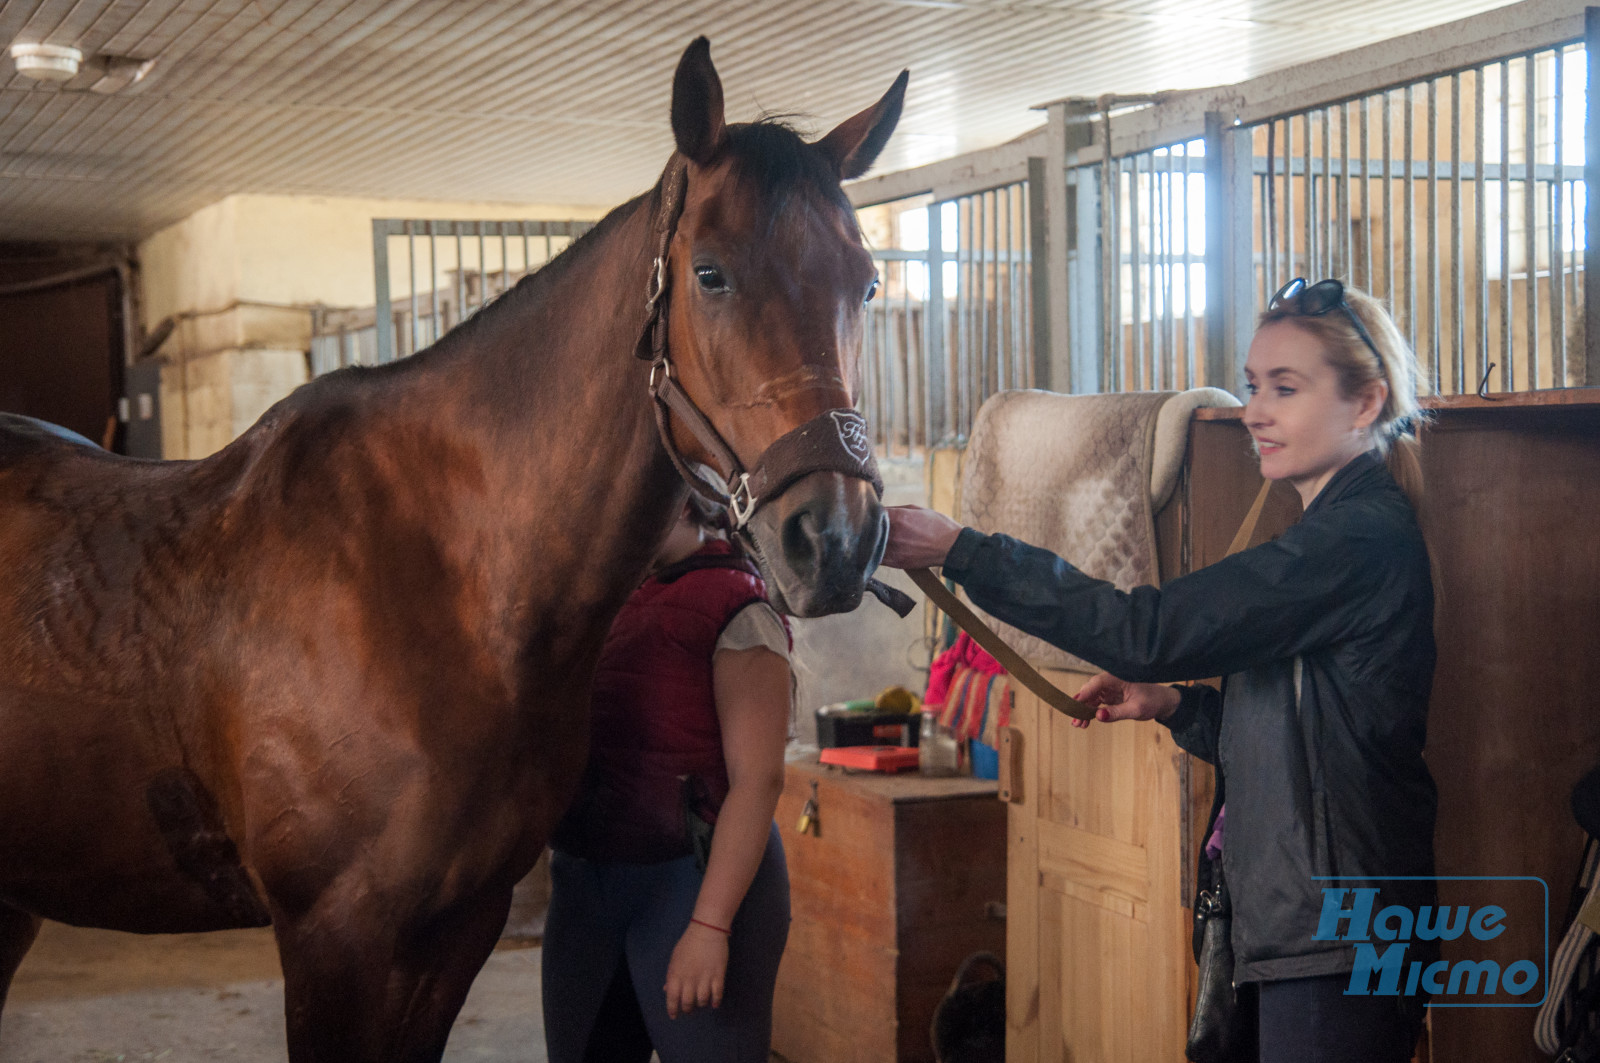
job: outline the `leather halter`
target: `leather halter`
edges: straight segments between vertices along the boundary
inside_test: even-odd
[[[678,383],[668,350],[669,252],[684,206],[687,183],[687,163],[676,155],[662,180],[659,207],[652,227],[657,243],[647,290],[647,318],[635,351],[636,358],[650,363],[649,386],[660,438],[674,466],[692,490],[709,501],[729,508],[735,533],[748,539],[747,524],[760,507],[776,498],[801,478],[818,471],[836,472],[869,482],[880,500],[884,489],[872,452],[867,422],[854,408],[829,409],[771,442],[749,471],[715,427]],[[726,493],[695,471],[682,455],[671,434],[670,415],[676,414],[712,457],[731,490]],[[908,595],[869,578],[866,589],[904,616],[913,604]]]

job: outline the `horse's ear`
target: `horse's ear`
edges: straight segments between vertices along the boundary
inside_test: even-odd
[[[874,105],[842,123],[816,144],[833,162],[843,181],[859,177],[869,169],[887,142],[900,117],[909,76],[909,70],[903,70],[883,97]]]
[[[679,152],[695,163],[705,165],[714,156],[724,137],[724,100],[720,80],[711,61],[709,40],[702,35],[691,42],[680,60],[674,78],[671,109],[671,123]]]

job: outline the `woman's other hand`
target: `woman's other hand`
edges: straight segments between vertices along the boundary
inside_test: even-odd
[[[1104,722],[1123,720],[1160,720],[1168,718],[1178,707],[1181,695],[1175,688],[1161,684],[1127,682],[1103,671],[1091,678],[1079,691],[1077,699],[1096,709],[1095,719]],[[1072,726],[1082,728],[1087,727],[1091,721],[1072,719]]]
[[[964,526],[935,510],[909,505],[887,507],[890,524],[889,540],[881,563],[886,566],[900,569],[936,567],[941,566]]]
[[[667,1013],[673,1019],[690,1013],[697,1007],[719,1007],[722,999],[729,952],[727,935],[718,930],[691,922],[675,947],[669,962],[664,988]]]

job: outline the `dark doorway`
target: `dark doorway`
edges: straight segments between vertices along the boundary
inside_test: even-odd
[[[123,451],[123,430],[117,418],[119,398],[124,394],[125,353],[123,272],[112,255],[24,249],[0,249],[0,411],[20,413],[62,425],[114,450]]]

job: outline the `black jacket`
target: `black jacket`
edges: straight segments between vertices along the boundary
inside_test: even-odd
[[[1314,940],[1325,886],[1379,886],[1379,905],[1432,903],[1432,882],[1375,880],[1433,875],[1434,783],[1422,757],[1434,661],[1433,596],[1427,551],[1409,503],[1377,455],[1369,452],[1337,472],[1296,525],[1278,538],[1165,584],[1124,592],[1080,572],[1054,555],[1005,536],[962,531],[943,568],[983,610],[1129,681],[1169,682],[1226,675],[1222,694],[1203,686],[1184,688],[1179,710],[1166,722],[1179,746],[1213,764],[1226,779],[1227,820],[1223,863],[1234,907],[1236,982],[1308,977],[1350,970],[1355,952],[1347,943]],[[1296,699],[1296,660],[1301,666],[1300,696]]]

